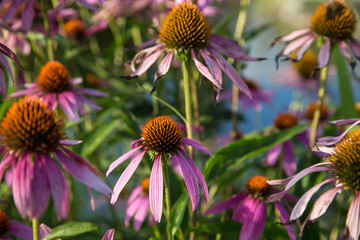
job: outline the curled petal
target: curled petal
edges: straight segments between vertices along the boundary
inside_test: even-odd
[[[213,157],[213,156],[209,150],[208,148],[207,148],[198,141],[194,139],[185,138],[184,136],[182,143],[183,141],[183,144],[191,146],[196,148],[208,154]]]
[[[314,221],[320,217],[324,214],[335,197],[339,192],[340,194],[343,187],[336,187],[338,188],[333,188],[327,191],[318,198],[314,204],[313,209],[312,209],[308,219],[310,220],[308,221]]]
[[[157,81],[161,78],[169,71],[170,65],[172,61],[174,53],[175,50],[171,50],[165,57],[161,62],[158,67],[156,74],[155,72],[153,87],[150,93],[151,95],[155,90]]]
[[[312,32],[312,30],[310,29],[300,29],[302,30],[298,30],[294,31],[287,35],[276,38],[271,44],[271,46],[272,46],[280,42],[286,42],[291,41],[297,38],[306,34],[308,34]]]

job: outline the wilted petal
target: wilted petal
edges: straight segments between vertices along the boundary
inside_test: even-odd
[[[281,153],[282,148],[282,144],[278,144],[280,145],[277,145],[269,150],[268,154],[266,158],[266,163],[270,166],[274,166],[279,158]]]
[[[146,152],[146,150],[143,151],[135,156],[127,167],[122,174],[118,180],[114,188],[113,192],[111,196],[111,204],[114,204],[116,201],[120,193],[133,174],[134,172],[137,168],[143,157]]]
[[[6,59],[1,53],[0,55],[0,61],[5,67],[9,73],[11,78],[14,84],[14,78],[12,69],[10,65]]]
[[[287,223],[289,220],[289,215],[285,208],[282,205],[279,201],[277,201],[274,203],[277,210],[279,211],[281,219],[283,223]],[[292,225],[287,225],[284,227],[286,227],[288,234],[291,240],[295,240],[296,239],[296,235],[294,226]]]
[[[158,67],[157,71],[155,74],[154,78],[153,87],[150,93],[151,95],[155,90],[157,81],[165,75],[168,71],[170,67],[170,65],[172,61],[174,53],[175,50],[171,50],[165,57],[161,62]]]
[[[7,89],[6,80],[4,76],[3,72],[0,68],[0,92],[2,96],[7,96]]]
[[[242,201],[248,196],[248,194],[243,192],[240,192],[240,194],[214,206],[209,209],[205,212],[206,215],[211,214],[213,214],[221,212],[234,207]]]
[[[355,121],[352,125],[340,135],[336,137],[331,137],[331,136],[320,138],[316,141],[317,144],[329,146],[329,145],[333,145],[339,142],[354,126],[359,124],[360,122],[360,120],[359,119],[349,119],[349,121],[345,121],[341,122],[341,120],[337,121],[333,121],[334,124],[342,126],[345,122],[346,124],[344,125],[351,124],[352,121]],[[354,120],[358,120],[356,121]]]
[[[360,193],[357,193],[349,208],[346,221],[346,225],[349,235],[349,239],[354,240],[358,239],[359,238],[360,230]]]
[[[191,146],[196,148],[208,154],[213,157],[213,156],[209,150],[210,149],[208,149],[198,141],[194,139],[185,138],[185,136],[182,141],[183,144]]]
[[[205,62],[213,76],[221,86],[222,82],[222,74],[220,66],[218,64],[211,54],[206,50],[199,49],[201,56]]]
[[[303,35],[311,33],[313,31],[310,29],[300,29],[302,30],[298,30],[294,31],[287,35],[276,38],[271,44],[271,46],[272,46],[280,42],[286,42],[291,41]]]
[[[310,46],[317,38],[316,36],[313,36],[305,42],[299,49],[297,52],[297,55],[295,61],[298,61],[302,59],[305,53],[309,48]]]
[[[151,65],[155,63],[155,62],[159,57],[165,50],[165,48],[161,49],[162,48],[158,49],[152,54],[146,57],[142,63],[140,65],[131,75],[130,73],[130,78],[138,77],[139,76],[148,70],[151,66]]]
[[[307,191],[299,200],[294,207],[290,216],[289,222],[297,219],[302,215],[306,208],[308,203],[313,195],[324,185],[331,182],[335,181],[335,179],[328,179],[316,185]]]
[[[150,177],[149,194],[150,208],[155,221],[159,222],[161,221],[163,205],[163,175],[162,170],[161,153],[159,153],[156,157],[152,168]]]
[[[283,143],[283,162],[284,170],[287,176],[292,176],[296,173],[297,167],[297,162],[294,151],[292,141],[290,140],[288,140]]]
[[[115,229],[111,229],[107,230],[107,231],[103,237],[102,240],[113,240],[115,232]]]
[[[106,173],[107,178],[108,176],[116,167],[129,158],[135,155],[137,155],[138,151],[144,146],[141,145],[126,153],[114,161],[109,167]]]
[[[324,214],[335,197],[339,192],[340,194],[343,187],[336,187],[338,188],[333,188],[327,191],[318,198],[314,204],[314,205],[308,218],[310,222],[311,221],[314,221]]]
[[[14,52],[5,45],[1,43],[0,44],[0,56],[1,54],[1,53],[14,60],[17,65],[23,70],[23,67],[22,67],[18,58]],[[21,1],[23,0],[19,0]]]
[[[45,237],[46,236],[51,233],[52,229],[50,228],[46,225],[42,223],[41,223],[39,228],[40,232],[40,235],[41,239]]]

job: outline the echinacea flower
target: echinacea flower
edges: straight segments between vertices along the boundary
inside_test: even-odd
[[[354,68],[356,64],[353,55],[358,59],[360,59],[360,43],[351,35],[354,33],[356,26],[356,17],[351,7],[342,0],[332,0],[326,3],[322,3],[317,9],[311,18],[310,23],[311,27],[307,29],[297,30],[285,36],[280,37],[275,40],[272,45],[282,42],[288,42],[285,48],[276,55],[276,62],[282,56],[286,56],[286,59],[291,59],[291,54],[295,51],[297,51],[296,57],[291,60],[297,61],[301,60],[312,43],[320,37],[326,39],[319,52],[317,69],[323,68],[328,64],[330,56],[330,48],[331,44],[338,44],[342,55],[349,61],[351,66]]]
[[[265,201],[270,194],[274,192],[279,192],[279,190],[270,186],[267,182],[267,178],[263,176],[254,176],[248,180],[246,187],[247,187],[246,191],[242,191],[236,196],[214,206],[207,210],[205,214],[214,214],[233,208],[233,213],[232,220],[243,223],[239,238],[241,240],[256,240],[260,238],[264,231],[267,218],[267,211]],[[275,202],[275,207],[279,212],[281,220],[285,223],[289,220],[289,216],[288,212],[281,202]],[[290,239],[296,239],[295,230],[293,225],[287,225],[286,229],[289,235]],[[287,194],[288,201],[296,201],[294,196]]]
[[[40,219],[44,212],[47,208],[51,193],[58,219],[62,219],[67,217],[70,205],[70,200],[69,187],[65,176],[61,167],[65,169],[78,180],[87,186],[93,188],[106,195],[111,194],[111,189],[97,176],[102,174],[86,160],[77,154],[64,147],[67,145],[74,145],[79,143],[79,141],[64,139],[65,135],[63,132],[64,123],[58,119],[46,102],[36,97],[24,97],[12,105],[0,123],[0,140],[2,144],[3,151],[6,153],[0,164],[0,181],[2,178],[5,170],[10,166],[12,171],[12,191],[15,204],[22,218],[28,217],[31,219],[35,218]]]
[[[149,209],[149,190],[150,178],[147,178],[143,180],[141,185],[135,188],[129,197],[126,209],[125,226],[129,226],[131,217],[134,217],[134,230],[139,231],[148,213]],[[149,217],[149,223],[154,221],[151,214]]]
[[[103,97],[108,96],[108,94],[97,90],[84,88],[74,88],[73,86],[81,83],[83,78],[72,78],[69,71],[67,69],[62,63],[55,61],[50,61],[43,66],[40,72],[36,83],[28,84],[25,85],[28,89],[18,91],[12,94],[11,97],[17,97],[27,95],[33,95],[44,98],[42,99],[48,103],[54,111],[59,103],[63,111],[72,121],[76,122],[80,120],[78,110],[83,115],[88,114],[84,104],[101,111],[101,107],[97,105],[82,95],[84,94]]]
[[[125,78],[129,79],[138,77],[144,73],[154,64],[161,54],[167,51],[166,55],[159,65],[156,73],[154,77],[154,85],[151,94],[155,89],[157,81],[165,75],[168,71],[175,54],[178,55],[180,59],[187,58],[188,60],[192,59],[200,73],[213,83],[215,91],[215,97],[218,102],[218,94],[222,88],[222,70],[227,75],[240,90],[251,98],[251,92],[241,77],[233,67],[220,53],[237,60],[254,61],[263,60],[261,59],[248,56],[244,49],[237,44],[234,40],[216,34],[212,34],[210,25],[198,7],[194,4],[188,1],[184,1],[171,10],[165,19],[160,30],[158,38],[160,43],[141,51],[133,58],[131,66],[134,72]]]
[[[208,202],[209,200],[208,191],[206,183],[204,178],[200,171],[191,158],[187,154],[184,149],[188,145],[196,148],[211,155],[209,150],[196,140],[186,138],[178,124],[169,116],[160,116],[152,119],[146,123],[142,130],[141,138],[137,142],[136,147],[123,155],[112,163],[107,171],[106,177],[120,164],[129,158],[133,157],[130,163],[121,175],[114,188],[111,198],[111,204],[115,203],[120,193],[128,181],[135,171],[146,152],[148,152],[155,158],[150,177],[149,196],[150,208],[155,221],[160,222],[162,216],[163,196],[163,179],[162,164],[167,164],[166,160],[166,156],[171,156],[172,160],[177,162],[182,172],[191,200],[193,212],[199,203],[200,195],[198,181],[204,192]]]
[[[296,172],[297,166],[297,162],[292,141],[291,139],[290,139],[270,149],[266,158],[266,164],[270,166],[274,166],[277,162],[282,154],[283,158],[282,159],[283,164],[283,168],[287,176],[292,176]],[[282,130],[290,128],[298,125],[298,121],[297,117],[290,113],[280,113],[274,121],[275,127],[281,131]],[[305,137],[304,134],[298,134],[298,137],[301,138]]]
[[[103,30],[108,27],[106,22],[101,22],[90,27],[87,27],[83,21],[78,19],[70,19],[64,24],[64,28],[65,34],[69,37],[79,39],[90,36],[98,32]]]
[[[26,240],[32,240],[33,238],[33,234],[32,227],[31,227],[24,223],[19,222],[15,220],[11,220],[4,211],[0,209],[0,239],[5,240],[9,240],[13,239],[8,235],[10,234],[18,238]]]
[[[349,191],[354,197],[348,211],[346,222],[346,228],[344,232],[344,239],[358,239],[360,234],[360,189],[359,185],[360,159],[360,145],[358,144],[360,140],[360,129],[357,128],[339,141],[332,147],[325,147],[321,141],[314,146],[313,150],[319,151],[327,154],[326,162],[316,164],[305,169],[293,176],[287,179],[267,181],[271,185],[281,185],[286,184],[285,188],[282,192],[271,195],[268,200],[269,202],[278,200],[284,196],[298,181],[307,175],[314,172],[326,172],[331,173],[329,177],[307,191],[299,200],[296,204],[291,213],[289,220],[291,222],[296,220],[302,216],[312,196],[322,187],[326,185],[333,185],[331,188],[318,197],[314,204],[312,209],[305,221],[303,225],[314,222],[324,214],[337,194],[341,194],[345,190]],[[350,127],[346,132],[352,128]]]
[[[267,104],[271,104],[271,100],[273,96],[273,92],[271,90],[265,89],[260,88],[259,84],[254,80],[246,78],[244,80],[246,84],[250,90],[252,95],[252,98],[248,98],[250,97],[242,93],[239,97],[239,103],[242,107],[245,112],[249,107],[253,107],[258,112],[262,111],[262,107],[263,103]],[[229,90],[227,91],[223,91],[225,92],[220,95],[220,100],[225,99],[231,99],[233,94],[233,90]]]

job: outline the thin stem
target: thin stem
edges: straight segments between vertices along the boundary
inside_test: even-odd
[[[189,74],[189,67],[188,62],[187,60],[183,60],[183,73],[184,87],[185,107],[186,124],[187,132],[187,137],[191,139],[193,138],[192,119],[192,115],[191,96],[191,90]],[[189,147],[190,156],[192,156],[193,152],[193,148]]]
[[[162,162],[162,169],[164,178],[165,188],[165,200],[167,211],[167,225],[168,227],[167,232],[168,240],[172,240],[173,239],[172,234],[171,208],[170,189],[169,175],[168,172],[167,161],[164,159]]]
[[[37,218],[34,217],[32,220],[33,234],[33,240],[39,240],[39,223],[37,219]]]
[[[41,2],[42,6],[43,18],[45,31],[47,36],[46,40],[47,42],[47,49],[49,61],[53,61],[54,59],[54,54],[53,43],[51,35],[50,23],[48,15],[46,11],[47,7],[48,0],[42,0]]]
[[[321,69],[320,78],[320,87],[318,91],[318,94],[317,107],[314,113],[311,129],[311,130],[310,143],[309,141],[310,147],[314,141],[315,141],[317,129],[319,123],[321,110],[324,101],[325,91],[325,82],[326,84],[328,66],[325,67]]]

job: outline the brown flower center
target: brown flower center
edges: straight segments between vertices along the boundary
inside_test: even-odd
[[[356,129],[355,131],[349,133],[348,136],[335,145],[334,152],[329,160],[334,164],[334,170],[336,178],[346,187],[355,192],[360,192],[360,143],[360,129]]]
[[[150,178],[147,178],[142,181],[143,192],[147,194],[149,194],[149,190]]]
[[[69,81],[71,77],[70,73],[69,72],[65,66],[59,62],[55,61],[51,61],[47,63],[46,63],[41,70],[38,76],[38,83],[42,90],[47,93],[57,92],[61,92],[70,88],[70,84]]]
[[[69,36],[78,38],[82,37],[85,31],[85,25],[81,20],[75,19],[71,19],[65,23],[64,28],[65,31]]]
[[[254,176],[248,180],[246,187],[247,187],[247,191],[252,195],[260,197],[265,197],[269,195],[271,190],[271,188],[269,184],[267,182],[268,179],[266,177],[262,176]]]
[[[315,112],[317,108],[318,105],[317,102],[313,102],[315,103],[310,104],[306,110],[306,118],[310,120],[312,120]],[[320,120],[326,120],[328,113],[327,106],[324,104],[322,104],[320,111]]]
[[[178,5],[173,8],[169,13],[164,21],[160,31],[159,37],[162,42],[169,48],[180,49],[204,48],[206,45],[211,36],[211,28],[208,22],[199,9],[196,5],[190,2],[185,1]]]
[[[330,38],[343,40],[344,39],[349,39],[354,31],[356,27],[356,18],[354,13],[350,6],[346,4],[343,0],[334,0],[327,3],[324,3],[320,5],[311,18],[311,26],[314,32],[315,32],[321,36],[325,36]]]
[[[2,210],[0,210],[0,237],[4,235],[4,234],[8,232],[9,228],[9,219],[6,213]]]
[[[0,133],[4,138],[5,143],[10,150],[20,152],[30,152],[28,153],[39,152],[48,153],[54,151],[58,147],[60,139],[64,138],[64,134],[60,132],[63,127],[63,122],[55,122],[55,114],[44,101],[36,97],[31,98],[25,97],[13,104],[0,123]]]
[[[179,149],[183,138],[183,133],[179,125],[169,116],[160,116],[152,119],[146,123],[142,130],[143,144],[151,150],[162,153],[172,152]]]
[[[311,50],[307,50],[300,61],[292,62],[301,77],[306,78],[311,78],[314,76],[312,75],[314,70],[318,65],[317,55],[312,51]],[[294,58],[296,58],[297,52],[298,51],[294,51],[292,55],[290,55]]]
[[[280,113],[274,121],[275,126],[279,129],[281,130],[293,127],[297,125],[298,124],[298,120],[297,119],[293,114],[289,113],[282,113],[281,115]]]

